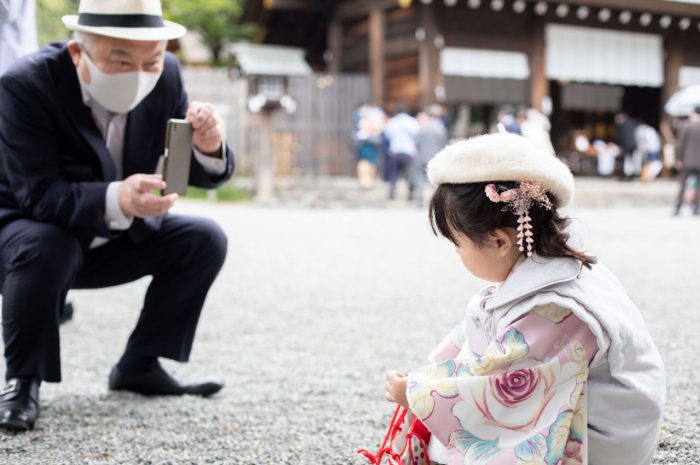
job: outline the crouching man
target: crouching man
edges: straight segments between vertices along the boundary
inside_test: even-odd
[[[155,172],[164,144],[166,122],[171,118],[186,118],[194,126],[190,184],[211,189],[228,179],[233,171],[233,156],[224,139],[222,120],[211,105],[187,101],[176,58],[165,51],[167,41],[185,34],[183,26],[163,20],[159,0],[104,1],[81,0],[78,15],[63,17],[64,24],[76,34],[71,42],[50,45],[13,65],[0,79],[0,266],[7,385],[0,394],[0,428],[30,430],[38,417],[40,382],[60,382],[59,315],[69,289],[114,286],[152,275],[139,318],[120,359],[113,368],[108,381],[109,389],[166,395],[188,394],[211,395],[224,386],[216,378],[183,383],[161,368],[158,357],[187,362],[204,300],[224,261],[228,240],[218,225],[206,219],[168,214],[178,195],[158,196],[151,192],[164,188],[165,182]]]

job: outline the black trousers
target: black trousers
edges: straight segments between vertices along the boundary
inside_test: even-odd
[[[228,241],[218,224],[208,219],[167,214],[160,230],[141,242],[135,242],[126,234],[98,248],[85,251],[72,234],[56,226],[22,219],[11,222],[0,230],[0,261],[4,277],[2,288],[3,334],[7,367],[6,378],[27,377],[53,382],[61,381],[59,334],[59,313],[69,289],[92,289],[124,284],[148,275],[154,276],[146,294],[140,316],[125,348],[129,353],[168,358],[180,361],[188,360],[201,310],[209,289],[224,263]]]

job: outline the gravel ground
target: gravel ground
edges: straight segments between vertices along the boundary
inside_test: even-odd
[[[422,209],[295,210],[180,202],[175,211],[200,214],[218,219],[229,235],[230,247],[227,263],[206,304],[190,364],[167,363],[170,369],[186,376],[210,372],[225,376],[227,388],[214,398],[152,398],[106,391],[106,378],[135,321],[148,279],[101,291],[75,291],[76,319],[62,328],[63,383],[42,386],[42,415],[34,431],[24,434],[0,434],[0,464],[357,464],[363,463],[354,451],[360,447],[376,448],[393,407],[383,401],[383,373],[389,369],[409,369],[422,365],[429,350],[460,318],[468,298],[483,285],[464,270],[448,241],[432,237]],[[619,277],[641,309],[665,361],[668,374],[668,403],[656,464],[700,464],[700,395],[698,371],[686,369],[688,356],[700,353],[700,295],[696,267],[700,259],[700,219],[671,217],[667,208],[578,209],[570,212],[584,224],[588,245]]]

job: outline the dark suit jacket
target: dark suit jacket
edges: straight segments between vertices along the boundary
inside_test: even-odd
[[[93,120],[90,108],[84,105],[76,70],[65,43],[54,43],[16,63],[0,79],[0,227],[15,219],[24,218],[57,225],[74,233],[85,247],[97,236],[114,238],[124,232],[109,230],[104,220],[106,188],[115,178],[115,167],[100,133]],[[179,65],[174,55],[166,54],[163,73],[154,90],[128,114],[124,145],[123,164],[124,178],[136,173],[154,173],[163,150],[167,120],[171,118],[184,118],[189,102],[182,84]],[[226,146],[227,169],[223,175],[216,177],[207,174],[193,156],[189,181],[191,185],[212,189],[231,177],[234,167],[232,151]],[[134,240],[141,240],[160,227],[161,217],[144,220],[136,219],[128,232]]]
[[[630,118],[628,118],[623,122],[617,125],[617,142],[619,146],[623,149],[623,151],[628,153],[632,152],[636,149],[637,145],[636,146],[635,130],[636,126],[634,121]]]
[[[678,149],[678,158],[683,164],[684,169],[689,170],[700,170],[700,122],[691,122],[684,126],[680,133]]]

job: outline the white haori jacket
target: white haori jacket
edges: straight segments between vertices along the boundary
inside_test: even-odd
[[[590,364],[587,386],[588,450],[588,465],[647,465],[651,463],[657,444],[665,397],[665,375],[663,363],[640,313],[613,274],[602,263],[597,263],[589,270],[578,260],[571,258],[543,258],[536,255],[521,263],[499,288],[495,295],[482,305],[473,299],[469,304],[477,304],[485,315],[485,328],[491,326],[495,332],[503,330],[538,305],[552,304],[569,309],[581,320],[587,324],[597,340],[598,351]]]

